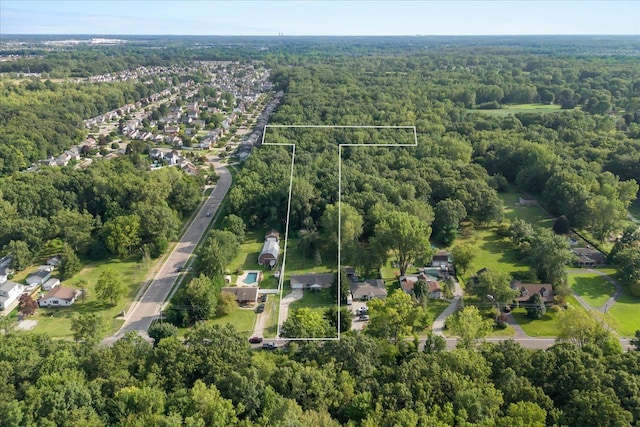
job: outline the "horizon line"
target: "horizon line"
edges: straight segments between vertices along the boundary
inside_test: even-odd
[[[417,38],[426,37],[503,37],[514,36],[523,37],[540,36],[544,37],[571,36],[596,36],[619,37],[633,37],[640,36],[640,33],[550,33],[521,33],[499,34],[334,34],[330,35],[326,34],[262,34],[258,35],[244,34],[158,34],[154,33],[144,34],[138,34],[74,33],[4,33],[0,32],[0,37],[11,36],[99,36],[104,37],[143,36],[166,37],[260,37],[283,38],[306,37],[381,37],[413,37]]]

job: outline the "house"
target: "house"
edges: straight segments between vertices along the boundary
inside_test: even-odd
[[[39,307],[49,307],[70,306],[74,303],[80,292],[80,291],[72,288],[61,286],[57,286],[51,290],[38,301]]]
[[[2,258],[0,258],[0,284],[1,284],[7,281],[9,277],[9,275],[13,274],[14,270],[11,267],[12,259],[10,256],[6,256]]]
[[[24,288],[24,285],[11,281],[6,280],[4,283],[0,284],[0,310],[4,310],[11,306],[20,296],[23,292]]]
[[[49,291],[56,287],[60,285],[60,280],[56,278],[51,278],[45,282],[42,286],[42,290],[45,291]]]
[[[519,295],[514,299],[520,304],[525,303],[536,293],[540,294],[545,305],[552,305],[554,301],[554,297],[553,286],[550,284],[532,284],[522,283],[518,281],[512,281],[511,284],[512,289],[519,291]]]
[[[335,273],[328,273],[320,274],[310,273],[312,274],[294,275],[290,276],[290,284],[292,289],[316,289],[329,288],[331,285],[335,277]]]
[[[258,264],[273,267],[276,265],[279,255],[280,248],[279,243],[279,232],[276,230],[270,230],[265,236],[265,241],[262,249],[258,257]]]
[[[55,255],[47,260],[46,264],[50,266],[56,267],[61,264],[62,259],[63,258],[59,255]]]
[[[222,287],[221,292],[231,293],[236,297],[236,301],[241,304],[255,303],[257,301],[259,288],[257,286],[253,287]]]
[[[170,165],[175,165],[181,160],[181,156],[179,154],[176,150],[174,150],[170,152],[166,154],[165,154],[164,158],[168,163]]]
[[[431,264],[432,267],[449,267],[453,261],[450,253],[446,251],[442,250],[440,250],[433,256]]]
[[[399,277],[399,282],[402,289],[407,293],[413,293],[414,289],[416,283],[421,280],[426,282],[428,286],[429,292],[429,298],[437,299],[442,298],[442,290],[439,285],[437,278],[425,273],[420,273],[417,275],[407,275]]]
[[[590,247],[585,248],[575,248],[571,251],[579,257],[576,264],[580,266],[593,267],[599,265],[607,265],[607,259],[605,255],[601,252],[597,250]]]
[[[530,199],[522,197],[519,197],[518,201],[518,205],[523,206],[537,206],[538,204],[536,200],[534,199]]]
[[[350,289],[353,300],[370,300],[374,298],[386,299],[387,295],[387,291],[383,279],[370,279],[363,282],[350,282]]]
[[[51,276],[51,272],[43,269],[29,275],[26,279],[27,286],[28,285],[40,285],[46,282],[50,277]]]

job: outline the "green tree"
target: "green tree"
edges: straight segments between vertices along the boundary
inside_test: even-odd
[[[105,243],[110,252],[120,258],[124,258],[129,255],[141,244],[142,240],[140,235],[141,231],[141,223],[139,215],[122,215],[106,222],[102,228],[102,232],[105,237]]]
[[[223,219],[222,224],[222,229],[230,232],[234,234],[237,238],[239,242],[244,242],[245,238],[246,226],[244,221],[238,216],[233,214],[229,214]]]
[[[218,299],[216,310],[216,316],[219,317],[224,316],[230,314],[238,308],[238,304],[236,300],[235,295],[225,292],[221,292]]]
[[[340,275],[340,301],[342,305],[346,304],[349,296],[351,292],[350,289],[350,281],[343,267],[340,272],[336,273],[331,283],[330,293],[336,302],[338,301],[338,275]]]
[[[304,307],[290,311],[289,315],[282,325],[281,330],[281,335],[286,338],[313,338],[326,337],[331,335],[329,323],[320,313],[312,311],[308,308]]]
[[[450,245],[455,239],[458,233],[460,222],[468,215],[464,205],[460,200],[454,199],[446,199],[437,203],[434,209],[435,219],[433,223],[434,238],[446,245]]]
[[[95,345],[101,340],[101,334],[106,330],[106,326],[102,317],[97,313],[84,313],[82,314],[78,314],[73,317],[71,323],[71,330],[73,333],[74,340],[78,342],[83,342],[91,345]]]
[[[619,401],[614,392],[611,388],[606,388],[602,390],[573,390],[570,400],[566,403],[562,419],[564,424],[569,425],[587,425],[597,427],[621,427],[631,425],[632,419],[632,414],[621,407]]]
[[[342,201],[340,216],[341,222],[340,226],[341,250],[344,252],[347,247],[355,244],[363,232],[363,218],[352,206]],[[328,204],[320,220],[321,227],[324,240],[331,251],[337,252],[338,248],[338,206],[333,204]]]
[[[550,283],[555,286],[566,283],[566,277],[565,266],[570,263],[575,259],[575,255],[571,251],[569,241],[563,236],[554,234],[551,230],[545,229],[539,229],[538,234],[531,238],[531,246],[530,263],[533,270],[541,281]]]
[[[630,246],[619,251],[615,256],[615,261],[618,267],[618,274],[621,280],[622,281],[627,284],[632,284],[640,279],[640,250],[636,247]]]
[[[487,270],[478,275],[478,283],[473,285],[473,293],[483,300],[489,296],[498,304],[506,305],[510,304],[517,295],[518,291],[511,288],[509,275],[503,271],[493,270]]]
[[[149,328],[148,332],[148,336],[154,340],[154,345],[157,345],[162,339],[172,337],[176,337],[178,333],[178,328],[170,323],[160,321],[155,323]]]
[[[546,307],[540,293],[536,293],[530,297],[525,304],[525,308],[527,312],[527,316],[533,319],[540,319],[546,312]]]
[[[65,243],[62,251],[61,258],[61,262],[59,266],[59,272],[61,280],[66,280],[70,278],[81,270],[82,265],[79,259],[73,249],[70,245]]]
[[[471,267],[474,260],[477,254],[477,252],[474,246],[470,244],[462,244],[455,246],[451,249],[451,253],[455,267],[462,275],[466,274],[467,270]]]
[[[218,295],[219,291],[213,283],[212,279],[202,274],[199,276],[191,279],[185,290],[186,299],[191,307],[190,314],[191,318],[196,321],[210,319],[215,316],[216,309],[218,302]]]
[[[91,214],[86,212],[82,213],[66,209],[61,209],[51,218],[51,222],[57,234],[61,238],[75,250],[73,251],[84,253],[92,239],[91,234],[96,224],[96,220]]]
[[[556,234],[565,235],[569,234],[570,230],[571,230],[570,227],[569,222],[566,217],[567,216],[562,215],[555,219],[552,229]]]
[[[198,256],[196,266],[198,271],[210,277],[223,274],[229,262],[238,255],[240,249],[240,245],[238,241],[237,236],[229,231],[213,230],[209,234],[209,236],[198,252]]]
[[[386,300],[373,299],[368,303],[369,311],[370,321],[365,330],[367,334],[378,338],[391,339],[396,343],[401,339],[410,335],[414,332],[414,328],[418,325],[424,326],[426,319],[426,315],[423,308],[415,304],[412,300],[411,296],[400,289],[396,289]]]
[[[383,252],[391,251],[398,263],[401,275],[404,275],[410,264],[417,262],[424,262],[432,252],[429,240],[431,233],[431,228],[417,217],[408,213],[395,210],[392,210],[386,214],[374,228],[374,235],[372,244]]]
[[[103,300],[109,300],[112,306],[117,305],[119,301],[126,291],[126,287],[119,277],[118,273],[111,269],[107,269],[101,273],[95,287],[96,296]]]
[[[604,350],[608,350],[613,343],[613,349],[621,349],[619,342],[605,328],[601,320],[595,317],[586,311],[576,308],[571,308],[559,313],[559,322],[560,328],[558,332],[558,341],[566,341],[572,343],[581,348],[589,344],[593,344]]]
[[[5,255],[10,255],[12,259],[12,264],[16,271],[21,271],[28,267],[31,263],[33,259],[33,255],[28,246],[26,242],[19,240],[12,240],[2,248]]]
[[[448,328],[452,334],[459,337],[457,347],[470,349],[481,339],[487,336],[493,330],[492,321],[484,318],[483,317],[476,306],[467,306],[448,318],[446,322]]]
[[[232,402],[222,397],[215,385],[206,386],[202,380],[196,380],[190,391],[190,397],[189,401],[190,405],[193,409],[192,414],[184,419],[187,426],[200,426],[225,427],[237,424],[238,420],[236,416],[236,411]]]
[[[603,241],[614,232],[620,230],[623,224],[623,221],[626,216],[626,210],[624,204],[620,200],[610,198],[606,196],[596,195],[588,202],[588,214],[587,225],[597,239]]]
[[[343,334],[350,331],[352,326],[352,315],[349,309],[345,306],[341,306],[339,311],[340,315],[338,320],[338,310],[337,306],[331,306],[325,310],[323,316],[328,323],[331,331],[333,334],[333,331],[338,331],[338,323],[340,326],[339,334]]]
[[[542,427],[546,426],[547,412],[537,404],[534,402],[521,401],[516,403],[510,403],[506,411],[506,416],[498,419],[498,427]]]

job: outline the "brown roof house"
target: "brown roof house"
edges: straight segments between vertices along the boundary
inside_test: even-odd
[[[72,288],[61,286],[57,286],[47,293],[45,296],[38,300],[39,307],[53,307],[70,306],[74,303],[80,292],[80,291]]]
[[[279,255],[280,250],[279,241],[279,232],[275,230],[270,230],[265,236],[265,241],[262,249],[258,257],[258,264],[261,265],[268,266],[272,268],[276,266]]]
[[[577,265],[583,267],[593,267],[597,265],[603,265],[607,264],[607,259],[605,255],[601,252],[592,248],[588,247],[586,248],[574,248],[573,252],[578,258],[576,262]]]
[[[386,299],[387,295],[387,291],[383,279],[370,279],[363,282],[350,282],[350,288],[353,300],[370,300],[374,298]],[[347,284],[340,284],[343,286]]]
[[[257,301],[259,288],[257,286],[253,287],[222,287],[221,292],[231,293],[236,297],[236,301],[241,304],[255,303]]]
[[[443,292],[438,283],[437,278],[427,274],[423,273],[419,273],[418,275],[407,275],[399,277],[399,282],[402,289],[407,293],[412,294],[414,290],[415,284],[420,280],[427,282],[428,286],[428,297],[431,299],[441,299],[443,296]]]
[[[540,294],[545,305],[549,306],[553,304],[554,298],[553,286],[550,284],[528,284],[517,281],[512,281],[511,284],[512,289],[517,290],[520,294],[514,299],[521,305],[526,302],[536,293]]]

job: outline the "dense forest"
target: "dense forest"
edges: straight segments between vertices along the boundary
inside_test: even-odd
[[[559,344],[548,350],[531,352],[510,341],[473,348],[442,351],[442,345],[429,345],[421,352],[409,341],[395,345],[363,335],[325,343],[291,343],[285,352],[251,351],[244,337],[238,335],[232,326],[198,327],[187,333],[184,343],[174,337],[161,338],[153,347],[135,334],[126,336],[111,347],[92,347],[87,344],[52,340],[42,336],[8,334],[0,337],[0,417],[3,426],[226,426],[236,425],[305,426],[361,425],[366,426],[599,426],[608,427],[636,425],[640,419],[640,351],[605,353],[596,345]]]

